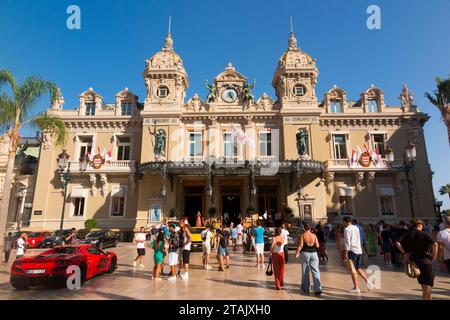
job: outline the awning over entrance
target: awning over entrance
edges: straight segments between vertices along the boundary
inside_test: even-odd
[[[303,173],[322,173],[324,168],[323,162],[312,160],[298,160],[296,161],[265,162],[255,161],[240,161],[228,163],[226,162],[205,161],[199,162],[177,161],[159,161],[149,162],[141,164],[139,169],[142,174],[153,175],[161,175],[164,169],[167,174],[180,175],[193,175],[197,176],[213,174],[215,176],[238,175],[248,175],[252,173],[256,176],[265,176],[276,175],[280,173],[288,173],[301,171]]]

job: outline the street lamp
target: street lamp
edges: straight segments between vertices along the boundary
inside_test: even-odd
[[[60,236],[62,236],[64,217],[65,208],[67,193],[67,187],[69,183],[72,179],[72,175],[70,171],[70,167],[69,156],[66,152],[66,150],[63,150],[63,151],[58,157],[57,161],[58,169],[63,187],[63,203],[61,215],[60,228]]]
[[[414,164],[416,160],[416,146],[411,143],[406,146],[404,155],[403,156],[403,165],[398,171],[405,172],[408,185],[408,191],[411,213],[413,218],[415,218],[415,212],[413,202],[413,190],[414,186],[409,174],[412,169],[414,168]],[[388,162],[392,166],[394,159],[394,153],[392,149],[388,148],[386,151],[386,157]]]
[[[441,210],[440,210],[443,204],[443,201],[435,201],[435,205],[437,210],[437,214],[438,218],[440,218]]]

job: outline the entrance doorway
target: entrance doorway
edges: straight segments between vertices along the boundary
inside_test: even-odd
[[[260,186],[258,194],[258,206],[259,214],[262,215],[267,211],[268,216],[268,220],[269,226],[274,226],[274,221],[275,215],[278,210],[278,206],[277,189],[276,187],[266,186]]]
[[[222,213],[223,215],[222,217],[224,224],[225,222],[228,227],[232,221],[233,222],[235,226],[240,222],[241,216],[241,204],[240,195],[238,194],[223,194],[222,197]]]
[[[200,195],[186,195],[185,197],[184,210],[184,215],[188,217],[189,225],[192,226],[196,226],[196,222],[197,214],[198,212],[203,213],[203,197]]]

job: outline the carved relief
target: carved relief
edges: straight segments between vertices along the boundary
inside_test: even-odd
[[[96,188],[96,183],[97,179],[96,174],[89,174],[89,180],[91,184],[90,191],[92,196],[95,196],[96,194],[97,189]]]
[[[333,189],[334,177],[334,172],[326,171],[328,172],[325,172],[324,176],[326,187],[327,193],[330,194],[331,194],[334,188]]]
[[[64,103],[64,98],[62,96],[61,90],[59,87],[57,90],[57,96],[53,102],[51,108],[51,109],[56,110],[61,110]]]
[[[102,186],[101,188],[101,192],[103,197],[107,197],[106,196],[108,192],[108,182],[107,175],[105,174],[100,174],[100,181]]]
[[[194,94],[194,95],[184,106],[186,111],[194,111],[194,112],[206,110],[207,111],[208,110],[207,106],[203,100],[197,95],[199,94]]]
[[[369,192],[372,192],[373,190],[373,186],[375,178],[375,172],[372,171],[367,173],[367,185]]]
[[[259,110],[271,110],[273,107],[274,102],[273,101],[271,97],[266,93],[262,93],[264,94],[256,101],[256,109]]]
[[[52,146],[52,137],[51,132],[47,132],[49,131],[43,133],[43,138],[42,145],[44,150],[50,150]]]
[[[405,83],[404,85],[403,83],[402,91],[399,97],[401,104],[402,107],[405,108],[409,108],[414,105],[414,98],[413,94],[408,88]]]
[[[362,191],[362,183],[364,179],[364,172],[357,172],[356,174],[355,172],[356,185],[357,191],[360,192]]]
[[[396,184],[397,188],[401,193],[404,192],[404,184],[406,180],[406,174],[404,172],[398,171],[395,176]]]

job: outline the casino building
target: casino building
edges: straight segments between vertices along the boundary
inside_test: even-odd
[[[143,103],[128,87],[117,93],[113,104],[105,103],[103,96],[90,88],[79,96],[79,107],[72,110],[64,109],[62,95],[47,111],[64,119],[69,132],[69,139],[64,147],[56,146],[50,133],[43,134],[34,195],[30,229],[58,229],[64,204],[64,227],[82,228],[86,219],[97,219],[98,227],[116,229],[125,234],[144,226],[170,218],[187,216],[193,224],[199,211],[203,220],[221,221],[225,214],[230,221],[247,220],[267,211],[272,218],[279,211],[286,220],[340,221],[343,215],[351,215],[364,222],[407,220],[414,216],[432,219],[435,215],[432,178],[422,128],[429,117],[420,111],[407,87],[403,86],[399,106],[386,105],[382,89],[371,84],[355,101],[348,99],[345,90],[335,86],[321,96],[316,95],[315,88],[319,73],[315,60],[298,47],[294,32],[290,33],[287,49],[278,60],[272,82],[276,97],[265,94],[255,99],[252,93],[253,84],[230,64],[207,85],[209,93],[205,100],[198,96],[186,97],[189,80],[182,58],[175,52],[171,35],[167,35],[163,48],[147,60],[143,76],[147,92]],[[62,178],[68,169],[70,173],[65,200]]]

